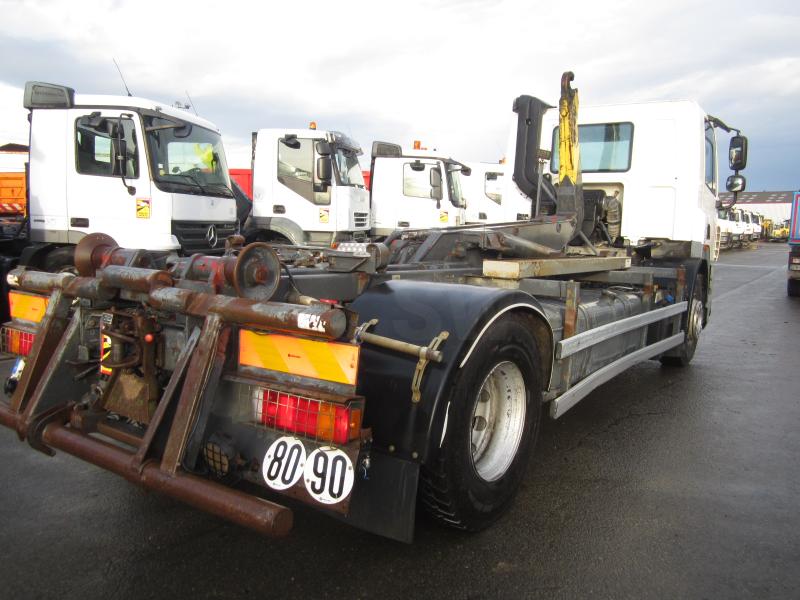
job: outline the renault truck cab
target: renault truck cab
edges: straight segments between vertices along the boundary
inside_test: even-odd
[[[236,231],[236,204],[232,193],[221,135],[215,124],[186,111],[139,97],[77,94],[69,87],[29,81],[25,86],[24,105],[30,112],[29,229],[31,242],[47,244],[57,250],[63,249],[60,260],[67,265],[71,259],[71,247],[89,233],[100,232],[110,235],[121,245],[157,251],[191,253],[222,253],[226,238]]]

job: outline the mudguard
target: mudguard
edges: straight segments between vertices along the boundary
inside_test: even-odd
[[[428,362],[422,381],[420,402],[412,403],[412,385],[418,358],[366,344],[362,344],[358,392],[367,398],[363,425],[372,428],[373,438],[376,447],[396,456],[424,463],[435,454],[442,437],[448,388],[456,372],[487,324],[505,311],[519,310],[544,314],[535,297],[522,291],[426,281],[398,280],[382,283],[362,294],[349,306],[359,314],[360,323],[378,319],[378,323],[368,330],[373,333],[428,347],[435,336],[446,330],[449,336],[439,348],[445,357],[441,363]]]
[[[273,231],[287,238],[291,244],[298,245],[303,245],[305,242],[305,233],[297,224],[289,219],[280,217],[257,217],[251,215],[247,220],[244,233],[247,238],[254,230]]]

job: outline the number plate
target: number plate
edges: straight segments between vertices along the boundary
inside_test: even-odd
[[[296,438],[284,436],[272,443],[265,456],[262,467],[262,473],[267,485],[276,490],[286,490],[295,485],[303,475],[306,457],[306,451],[301,441]]]
[[[330,447],[322,447],[313,451],[305,463],[304,478],[306,488],[310,496],[322,504],[337,504],[349,496],[353,486],[354,480],[353,465],[346,453],[336,448]]]
[[[303,442],[296,437],[284,436],[274,441],[269,447],[265,455],[262,467],[262,475],[267,485],[271,488],[297,497],[308,498],[325,505],[337,505],[348,500],[353,488],[355,477],[353,459],[341,449],[329,446],[317,447],[308,454]],[[302,494],[291,493],[294,486],[304,489]]]

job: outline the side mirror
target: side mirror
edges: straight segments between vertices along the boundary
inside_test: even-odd
[[[746,180],[744,176],[740,175],[732,175],[727,178],[726,187],[727,191],[734,193],[738,193],[744,191],[746,187]]]
[[[325,141],[318,141],[316,144],[316,152],[321,156],[330,156],[332,153],[331,147],[329,143]]]
[[[301,143],[297,138],[297,134],[289,134],[284,137],[280,139],[280,142],[292,149],[298,149],[301,147]]]
[[[729,168],[734,171],[741,170],[745,168],[747,161],[747,156],[748,142],[746,137],[741,135],[736,135],[731,138],[729,146]]]
[[[441,201],[443,197],[442,180],[441,170],[437,167],[435,167],[430,170],[430,178],[429,180],[431,188],[431,198],[438,201]]]
[[[330,183],[332,177],[331,162],[330,158],[326,156],[321,156],[316,159],[316,178],[322,183]]]
[[[462,175],[466,176],[470,176],[472,172],[472,169],[468,167],[462,167],[461,172]]]
[[[425,165],[419,160],[415,160],[414,162],[410,163],[410,167],[412,171],[417,172],[421,172],[425,170]]]

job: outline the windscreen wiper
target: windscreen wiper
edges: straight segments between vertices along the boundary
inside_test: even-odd
[[[204,194],[208,193],[207,189],[200,182],[198,178],[191,174],[187,173],[177,173],[176,176],[184,177],[194,182],[197,186]]]

